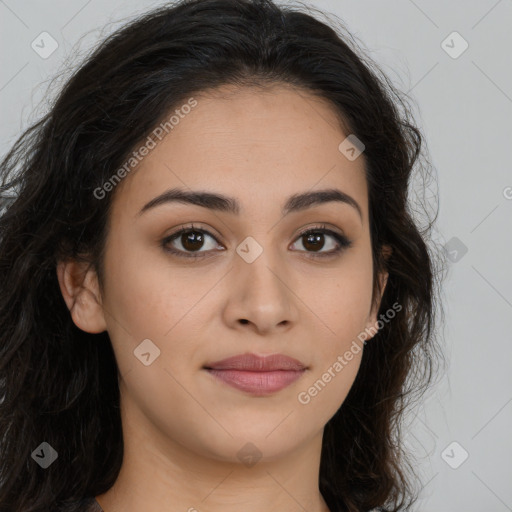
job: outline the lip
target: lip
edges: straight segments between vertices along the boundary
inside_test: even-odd
[[[251,394],[261,396],[277,392],[290,385],[301,377],[307,369],[305,365],[296,359],[280,354],[274,354],[266,356],[259,356],[255,354],[246,353],[204,365],[203,369],[218,379],[235,388]]]
[[[205,364],[203,368],[218,370],[242,370],[256,372],[256,371],[265,372],[280,370],[303,370],[307,367],[298,360],[282,354],[274,354],[263,356],[250,353],[244,353],[215,362]]]

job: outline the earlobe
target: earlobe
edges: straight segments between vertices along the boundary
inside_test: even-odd
[[[107,329],[98,282],[97,274],[90,263],[78,262],[74,260],[58,261],[56,271],[60,289],[64,300],[70,312],[74,324],[83,331],[91,333],[99,333],[103,332]]]
[[[377,322],[378,320],[377,315],[387,284],[389,276],[389,271],[384,271],[379,274],[380,293],[378,297],[375,298],[374,304],[372,304],[371,312],[369,316],[368,322],[366,326],[367,332],[375,332],[375,329],[377,329]],[[382,253],[386,261],[388,260],[391,255],[393,251],[391,246],[385,245],[382,249]],[[372,336],[366,339],[371,339]]]
[[[375,300],[372,306],[371,312],[368,318],[368,321],[366,325],[366,330],[367,336],[366,341],[372,339],[378,331],[377,316],[384,291],[386,287],[388,280],[389,272],[385,272],[379,275],[380,287],[381,292],[379,296]],[[371,333],[370,337],[367,333]]]

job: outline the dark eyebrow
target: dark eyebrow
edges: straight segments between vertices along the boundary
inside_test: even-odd
[[[189,191],[179,188],[174,188],[168,190],[151,200],[141,209],[137,215],[140,215],[148,210],[160,205],[167,203],[176,202],[191,204],[217,211],[239,215],[242,209],[240,204],[237,199],[216,193],[199,191]],[[282,215],[284,216],[290,213],[301,211],[313,206],[329,202],[335,201],[347,204],[356,209],[361,219],[363,218],[362,211],[358,203],[349,195],[338,189],[328,189],[292,195],[288,199],[282,209]]]

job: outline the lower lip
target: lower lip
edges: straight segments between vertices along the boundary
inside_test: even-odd
[[[242,391],[258,395],[265,395],[279,391],[288,386],[300,378],[306,370],[251,371],[231,370],[224,370],[206,369],[209,373],[223,381],[227,384]]]

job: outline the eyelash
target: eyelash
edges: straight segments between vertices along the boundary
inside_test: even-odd
[[[317,258],[319,259],[332,257],[336,256],[346,249],[352,246],[352,241],[343,235],[329,229],[323,225],[317,227],[309,228],[303,231],[297,236],[296,240],[309,234],[318,233],[330,235],[338,242],[338,248],[329,252],[316,254],[309,251],[304,251],[310,254],[313,259]],[[183,227],[183,228],[161,240],[161,245],[164,250],[177,256],[183,258],[192,258],[199,259],[209,257],[208,251],[187,253],[183,251],[172,248],[168,244],[181,236],[182,234],[192,232],[199,232],[207,235],[211,237],[219,244],[218,240],[210,233],[206,230],[192,226]]]

